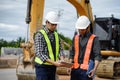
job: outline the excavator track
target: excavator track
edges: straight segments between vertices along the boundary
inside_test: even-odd
[[[99,65],[97,70],[96,73],[98,77],[107,78],[118,79],[119,78],[120,80],[120,59],[108,59],[106,60],[102,60]]]

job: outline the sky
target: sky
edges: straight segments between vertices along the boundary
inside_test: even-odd
[[[27,36],[27,30],[28,24],[26,24],[25,20],[26,16],[27,4],[27,0],[1,0],[0,3],[0,39],[4,39],[9,41],[18,39],[19,37],[26,38]],[[45,0],[44,15],[44,17],[47,13],[48,12],[52,10],[57,12],[59,11],[61,12],[60,23],[57,28],[59,33],[63,34],[63,35],[72,39],[73,35],[74,35],[75,27],[75,23],[77,19],[76,9],[66,0]],[[111,17],[112,13],[114,16],[115,17],[120,19],[120,0],[90,0],[92,8],[93,14],[94,15],[96,15],[98,17]]]

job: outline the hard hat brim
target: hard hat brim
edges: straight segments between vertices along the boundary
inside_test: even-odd
[[[87,26],[86,28],[84,27],[76,27],[76,29],[87,29]]]
[[[50,23],[55,24],[59,24],[59,22],[50,22],[49,20]]]

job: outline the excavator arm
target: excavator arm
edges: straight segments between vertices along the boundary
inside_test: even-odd
[[[21,56],[19,57],[16,69],[16,73],[18,80],[36,80],[35,75],[34,62],[33,64],[34,60],[33,62],[34,58],[34,48],[33,43],[34,45],[33,37],[35,32],[39,30],[41,28],[43,19],[44,7],[44,0],[28,0],[27,9],[26,23],[28,24],[27,33],[27,39],[25,43],[21,43],[21,47],[23,48],[23,56]]]
[[[43,19],[44,7],[44,0],[28,0],[27,9],[26,22],[28,24],[30,24],[29,28],[30,26],[30,30],[29,33],[30,31],[29,36],[30,34],[29,40],[32,44],[33,42],[33,36],[35,32],[41,28]]]
[[[33,46],[34,42],[33,39],[34,33],[40,29],[42,25],[43,18],[44,8],[44,0],[28,0],[27,7],[26,22],[28,24],[27,33],[27,38],[26,43],[21,43],[21,47],[23,48],[24,56],[24,60],[22,61],[29,62],[31,61],[30,58],[35,55],[34,54],[33,50],[34,52]]]
[[[90,29],[91,32],[93,32],[93,24],[94,26],[93,19],[92,8],[91,7],[90,0],[66,0],[69,2],[75,7],[77,12],[79,16],[84,15],[88,17],[91,22]]]
[[[76,8],[77,12],[79,15],[79,16],[84,15],[88,17],[93,24],[93,19],[92,10],[90,2],[90,0],[66,0],[69,2]]]
[[[40,29],[42,25],[43,18],[44,8],[44,0],[32,0],[32,3],[31,8],[32,6],[31,11],[31,17],[30,30],[30,42],[34,43],[33,42],[33,37],[34,33]]]

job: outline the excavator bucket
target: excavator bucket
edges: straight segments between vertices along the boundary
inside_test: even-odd
[[[35,72],[34,63],[33,65],[32,60],[31,58],[31,62],[23,62],[23,56],[20,56],[18,60],[17,66],[16,69],[16,73],[18,80],[36,80],[35,76]]]

